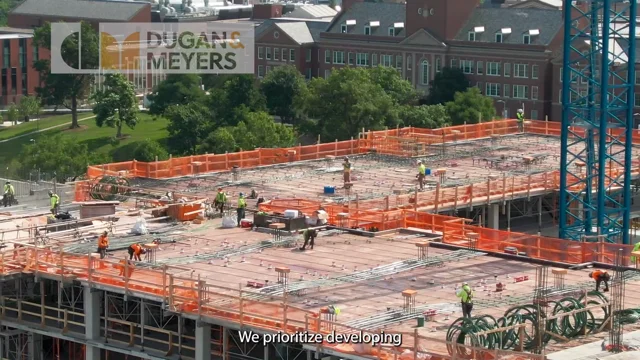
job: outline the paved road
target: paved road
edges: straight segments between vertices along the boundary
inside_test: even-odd
[[[0,143],[4,143],[10,141],[20,138],[30,136],[37,133],[43,132],[57,128],[68,126],[72,123],[70,122],[62,124],[61,124],[49,127],[34,131],[24,134],[9,138],[8,139],[0,140]],[[89,117],[80,119],[79,118],[78,122],[83,122],[83,121],[95,118],[95,115]],[[41,121],[43,120],[39,120],[37,121]]]

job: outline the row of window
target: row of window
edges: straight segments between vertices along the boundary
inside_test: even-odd
[[[27,39],[19,39],[19,60],[21,68],[27,68]],[[10,55],[11,51],[9,38],[3,41],[3,55],[2,68],[10,68]],[[39,58],[39,51],[37,46],[33,46],[33,61],[37,61]]]
[[[530,100],[539,100],[539,90],[538,86],[519,85],[515,85],[494,83],[485,83],[485,96],[496,97],[508,98],[510,97],[515,99]],[[481,88],[480,82],[476,85]]]
[[[507,36],[511,36],[510,34],[506,34],[501,32],[494,33],[494,39],[496,43],[502,43],[506,40]],[[482,33],[478,33],[471,30],[468,34],[468,41],[473,42],[478,41]],[[534,36],[530,34],[522,34],[522,44],[532,44]]]
[[[395,36],[399,33],[402,28],[390,27],[388,27],[387,31],[387,35],[390,36]],[[376,31],[377,27],[372,27],[368,25],[364,27],[364,31],[363,34],[366,35],[372,35],[372,33]],[[348,31],[348,25],[346,24],[341,24],[341,33],[347,33]]]
[[[379,56],[375,53],[371,54],[367,53],[356,53],[350,52],[346,53],[346,59],[344,51],[338,51],[324,50],[324,60],[325,64],[347,65],[368,66],[376,66],[380,65],[386,67],[394,67],[401,71],[404,60],[402,55],[396,55],[380,54]],[[412,58],[410,55],[406,57],[406,70],[412,70]],[[441,70],[441,58],[437,56],[435,63],[437,73]],[[424,60],[421,65],[425,62]]]
[[[513,74],[512,71],[511,63],[489,62],[484,63],[483,61],[463,60],[459,60],[459,65],[457,59],[451,59],[450,66],[453,68],[458,67],[466,74],[471,74],[484,75],[486,70],[486,75],[491,76],[499,76],[510,77],[513,75],[514,78],[525,78],[538,79],[539,68],[538,65],[529,66],[528,64],[514,63],[513,66]]]
[[[8,73],[7,68],[3,68],[0,73],[1,82],[1,92],[2,96],[8,95]],[[21,77],[21,88],[23,96],[28,94],[28,85],[26,68],[23,67]],[[17,95],[17,68],[11,68],[11,85],[12,83],[11,95]]]
[[[262,59],[278,61],[292,61],[292,62],[296,60],[296,54],[295,49],[280,48],[262,47],[258,47],[258,59]],[[310,56],[307,56],[307,62],[311,61],[310,60]],[[310,55],[311,49],[308,49],[308,55]]]

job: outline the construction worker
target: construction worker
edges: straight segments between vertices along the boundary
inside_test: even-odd
[[[634,252],[640,251],[640,242],[639,242],[635,244],[632,250],[632,254]],[[636,263],[637,259],[635,256],[630,256],[632,257],[630,259],[632,263]]]
[[[610,280],[610,276],[606,271],[600,270],[595,270],[589,274],[589,277],[595,280],[596,282],[596,291],[599,291],[600,284],[604,282],[605,289],[602,291],[607,292],[609,291],[608,282]]]
[[[302,251],[306,250],[306,246],[310,244],[310,249],[313,250],[314,245],[314,241],[317,235],[317,231],[313,229],[305,229],[303,233],[304,242],[303,246],[299,249]]]
[[[218,192],[214,201],[214,204],[215,208],[219,210],[221,215],[222,215],[224,211],[224,207],[227,201],[227,198],[225,193],[224,193],[222,188],[218,188]]]
[[[119,269],[119,276],[125,276],[125,269],[128,269],[128,273],[126,277],[131,277],[132,274],[135,268],[135,265],[130,261],[123,259],[118,262],[120,263],[116,265],[112,265],[116,268]]]
[[[104,259],[106,256],[106,251],[109,246],[108,232],[104,231],[102,235],[98,238],[98,252],[100,255],[100,259]]]
[[[10,182],[11,181],[6,181],[6,182],[4,186],[4,192],[3,199],[4,207],[11,206],[13,202],[15,194],[15,190],[13,186]]]
[[[134,244],[133,244],[128,248],[129,260],[133,259],[137,261],[142,261],[141,256],[141,254],[145,254],[146,252],[140,244],[136,243]]]
[[[51,208],[50,210],[53,216],[57,215],[59,208],[60,202],[60,200],[59,196],[51,191],[48,192],[50,199],[50,204]]]
[[[420,159],[418,162],[418,173],[417,177],[419,182],[419,186],[420,190],[424,190],[424,182],[426,174],[426,168],[422,161]]]
[[[460,298],[462,307],[463,317],[467,318],[471,318],[471,313],[473,306],[473,291],[466,281],[464,282],[461,289],[457,290],[456,296]]]
[[[348,157],[346,157],[344,158],[343,167],[343,171],[344,183],[350,183],[351,181],[350,175],[351,173],[351,165],[350,161]]]
[[[524,110],[522,109],[518,109],[516,114],[517,118],[518,125],[518,129],[520,133],[524,132]]]
[[[247,204],[243,193],[239,193],[239,195],[237,207],[237,219],[238,227],[240,227],[241,223],[241,222],[245,217],[245,211]]]

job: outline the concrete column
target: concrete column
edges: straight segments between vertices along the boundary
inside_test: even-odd
[[[499,218],[500,210],[499,212],[500,207],[499,204],[491,204],[488,208],[488,216],[487,218],[488,222],[487,226],[492,229],[499,230]]]
[[[83,289],[84,303],[85,325],[85,338],[88,340],[100,340],[100,304],[101,306],[100,292],[92,290],[89,286]],[[94,346],[86,345],[86,356],[85,360],[100,360],[100,349]]]
[[[29,360],[39,360],[43,359],[42,352],[42,335],[34,333],[29,333],[29,337],[28,350]]]
[[[212,358],[211,353],[211,325],[203,322],[198,321],[198,324],[196,324],[195,337],[195,347],[196,351],[195,356],[195,360],[209,360]]]

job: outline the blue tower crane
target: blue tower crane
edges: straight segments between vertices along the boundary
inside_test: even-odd
[[[604,235],[609,242],[629,244],[631,196],[631,167],[636,48],[636,0],[600,0],[578,1],[564,0],[564,51],[562,79],[562,98],[561,167],[559,209],[560,237],[568,240],[581,241],[585,236]]]

